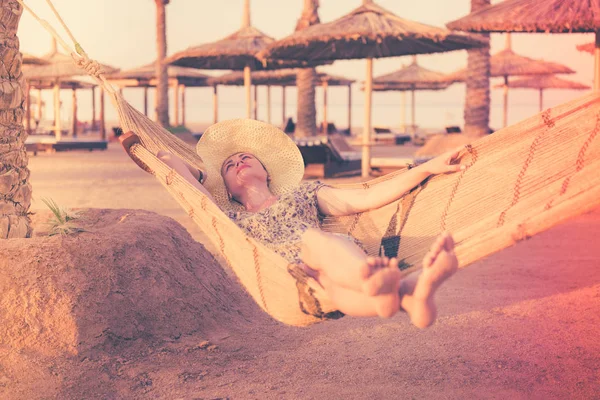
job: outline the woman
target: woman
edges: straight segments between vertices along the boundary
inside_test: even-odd
[[[454,172],[466,167],[454,163],[459,151],[452,151],[375,186],[361,189],[342,189],[330,187],[319,182],[301,183],[304,171],[303,159],[297,147],[287,135],[272,125],[253,120],[240,119],[217,123],[206,130],[197,145],[197,151],[207,167],[206,176],[174,155],[161,151],[156,155],[214,202],[249,235],[279,254],[293,265],[300,265],[302,269],[289,272],[299,281],[308,281],[312,290],[300,293],[301,308],[311,315],[320,309],[317,299],[326,295],[341,313],[356,316],[373,316],[390,317],[400,310],[406,311],[415,325],[422,328],[431,325],[435,319],[436,309],[433,297],[437,288],[457,270],[453,239],[446,233],[439,236],[424,259],[422,270],[404,277],[399,269],[397,260],[384,257],[368,257],[357,240],[347,236],[325,232],[320,229],[320,222],[324,216],[343,216],[376,209],[398,199],[431,175]],[[127,133],[120,139],[127,152],[136,137]]]

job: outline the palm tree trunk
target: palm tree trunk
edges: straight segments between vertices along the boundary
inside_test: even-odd
[[[315,96],[315,86],[317,83],[317,74],[314,68],[300,69],[297,74],[298,103],[297,116],[298,120],[295,131],[295,136],[300,137],[314,136],[317,132]],[[318,15],[318,0],[304,0],[304,7],[303,12],[296,26],[296,31],[302,30],[312,25],[320,23]]]
[[[164,127],[169,127],[168,87],[167,67],[163,63],[163,61],[166,56],[167,51],[166,36],[166,6],[169,2],[169,0],[155,0],[157,12],[157,18],[156,22],[157,32],[157,55],[156,64],[157,86],[157,90],[156,94],[157,98],[156,113],[158,118],[158,122]]]
[[[19,42],[16,35],[23,8],[12,0],[0,0],[0,19],[2,23],[3,39],[0,43],[0,56],[3,66],[0,70],[0,78],[4,83],[0,88],[0,239],[9,238],[21,238],[30,237],[32,232],[29,210],[31,202],[32,190],[28,179],[30,174],[27,167],[28,159],[24,143],[27,135],[23,125],[25,94],[25,84],[21,69],[22,57],[19,51]]]
[[[468,74],[466,82],[466,96],[464,113],[465,125],[465,135],[475,138],[487,134],[489,130],[490,98],[490,87],[489,83],[490,69],[490,57],[489,34],[481,34],[480,36],[488,40],[488,46],[476,49],[468,50]],[[471,0],[471,12],[474,12],[486,6],[490,5],[490,0]]]

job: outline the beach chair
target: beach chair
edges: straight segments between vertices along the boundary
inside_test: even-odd
[[[388,127],[381,127],[377,126],[372,129],[375,133],[374,138],[376,142],[384,142],[382,143],[401,145],[411,140],[410,134],[394,131]]]
[[[304,138],[298,138],[294,139],[304,159],[305,166],[314,165],[322,166],[322,171],[317,171],[317,174],[325,178],[356,175],[361,172],[361,152],[354,149],[340,133]]]

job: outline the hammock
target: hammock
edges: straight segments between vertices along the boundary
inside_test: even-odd
[[[591,210],[600,204],[600,116],[600,95],[591,94],[548,110],[468,145],[460,153],[461,163],[469,165],[466,170],[448,175],[439,175],[427,180],[400,199],[379,209],[351,216],[324,219],[323,230],[353,235],[364,243],[369,254],[376,255],[383,251],[388,256],[397,256],[407,273],[416,269],[436,236],[445,229],[453,234],[460,267],[464,267],[480,259],[532,236],[572,217]],[[220,254],[258,305],[274,319],[289,325],[304,326],[317,322],[335,309],[326,298],[320,298],[321,317],[304,313],[299,304],[295,278],[288,271],[292,266],[283,258],[247,235],[202,193],[154,156],[160,148],[169,151],[204,171],[204,165],[192,148],[132,107],[96,72],[91,72],[108,93],[118,111],[123,132],[133,131],[140,137],[142,145],[133,145],[131,152],[150,168],[156,177],[214,243]],[[406,171],[400,170],[392,174],[363,183],[335,186],[351,188],[372,186]],[[80,64],[90,68],[87,56],[78,48],[80,55],[72,53]]]

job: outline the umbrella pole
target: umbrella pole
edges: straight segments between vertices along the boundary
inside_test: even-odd
[[[328,98],[327,100],[328,90],[328,84],[327,82],[323,82],[323,132],[324,134],[328,134],[328,121],[327,110],[327,106]]]
[[[352,88],[350,84],[348,86],[348,135],[351,135],[352,131],[351,129],[352,121]]]
[[[54,126],[55,130],[55,137],[57,141],[61,140],[61,132],[60,109],[60,87],[57,79],[54,86],[54,106],[55,122]]]
[[[101,140],[102,140],[106,141],[107,137],[106,137],[105,116],[105,103],[104,90],[101,86],[100,91],[100,113],[99,117],[100,127]]]
[[[77,122],[78,124],[77,115],[77,101],[76,90],[74,87],[72,90],[72,110],[73,114],[72,121],[72,135],[74,138],[77,137]]]
[[[147,116],[148,116],[148,86],[144,87],[144,115]]]
[[[504,99],[503,110],[503,127],[507,127],[507,121],[508,101],[508,76],[504,76],[504,80],[503,95]]]
[[[218,121],[218,94],[217,85],[214,85],[213,88],[213,123],[217,123]]]
[[[285,126],[286,122],[286,86],[282,86],[282,126]]]
[[[411,137],[414,139],[416,136],[416,121],[415,123],[416,117],[416,113],[415,96],[415,92],[414,87],[411,92],[411,105],[412,109],[411,110]]]
[[[185,97],[186,87],[183,85],[181,85],[181,110],[182,110],[181,114],[181,118],[182,126],[185,126],[186,124],[186,114],[185,101]]]
[[[364,92],[365,92],[364,120],[363,135],[362,162],[362,177],[369,177],[370,173],[371,151],[370,144],[371,146],[371,113],[373,70],[373,59],[368,57],[367,62],[365,86]]]
[[[594,84],[594,91],[599,93],[600,89],[600,30],[598,30],[597,32],[596,30],[595,43],[594,55],[595,61]]]
[[[405,131],[406,133],[406,91],[402,91],[401,93],[401,97],[400,128],[400,132],[404,133]]]
[[[37,116],[38,124],[41,122],[42,118],[42,90],[40,87],[38,90],[38,96],[37,105],[38,107],[37,112]]]
[[[252,100],[251,99],[251,81],[250,68],[251,67],[247,66],[244,69],[244,83],[246,94],[246,118],[250,119],[251,117]]]
[[[30,87],[29,83],[25,82],[26,90],[26,132],[28,135],[31,134],[31,110]]]
[[[179,106],[179,100],[180,96],[179,91],[179,86],[176,82],[173,86],[174,98],[174,122],[175,126],[179,126],[179,111],[180,113]]]
[[[92,92],[92,112],[91,131],[94,132],[95,132],[96,126],[96,106],[95,91],[95,87],[93,87],[91,88]]]
[[[270,125],[271,121],[271,86],[269,85],[267,85],[267,121]]]
[[[253,109],[254,119],[257,120],[258,120],[258,86],[256,85],[254,85],[254,94]]]
[[[543,89],[540,88],[539,91],[539,111],[542,112],[543,108]]]

